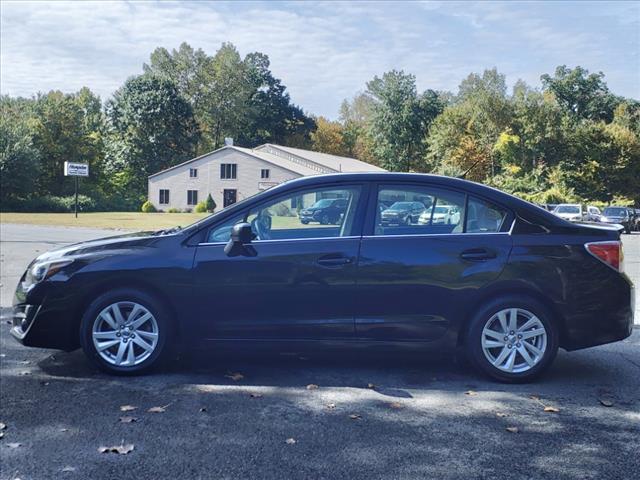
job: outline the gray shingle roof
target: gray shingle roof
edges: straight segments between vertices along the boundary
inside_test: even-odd
[[[232,149],[268,162],[303,176],[341,172],[366,172],[385,171],[383,169],[353,158],[337,156],[313,151],[271,144],[265,144],[252,149],[235,146],[226,146],[150,175],[149,178],[187,165],[192,162],[226,149]]]

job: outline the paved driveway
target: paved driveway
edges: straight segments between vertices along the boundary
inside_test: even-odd
[[[66,353],[22,348],[9,338],[6,322],[0,326],[0,422],[6,424],[0,444],[0,479],[225,478],[386,478],[390,479],[441,478],[620,479],[637,477],[640,460],[640,329],[624,342],[572,353],[561,352],[549,373],[536,384],[511,386],[490,382],[470,371],[465,362],[448,357],[360,353],[353,357],[342,352],[233,355],[211,352],[177,360],[159,373],[143,377],[115,378],[96,372],[79,352]],[[5,283],[15,278],[35,253],[56,243],[101,236],[103,232],[3,226],[3,301],[5,305]],[[627,266],[638,284],[640,236],[627,237]],[[99,446],[134,445],[130,454],[98,453]],[[163,413],[149,413],[149,407],[165,406]],[[137,408],[124,414],[119,408],[126,404]],[[122,416],[137,418],[133,423],[119,422]],[[557,407],[559,412],[544,412],[544,406]]]

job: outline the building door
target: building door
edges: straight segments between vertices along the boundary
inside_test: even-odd
[[[235,189],[224,189],[223,194],[223,207],[226,207],[235,203],[236,203],[237,199],[237,190]]]

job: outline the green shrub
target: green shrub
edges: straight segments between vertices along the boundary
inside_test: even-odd
[[[209,194],[206,200],[206,211],[210,213],[214,213],[214,212],[217,207],[217,206],[214,200],[211,195],[212,194]]]
[[[168,213],[180,213],[180,209],[173,207],[172,207],[167,210]]]
[[[27,199],[13,199],[2,202],[2,211],[27,212],[60,213],[74,212],[75,196],[62,197],[47,195],[43,195]],[[78,195],[78,212],[87,212],[98,211],[97,201],[85,195]]]
[[[147,200],[147,201],[142,204],[141,211],[144,213],[153,213],[157,211],[155,207],[151,202]]]
[[[196,206],[194,210],[197,213],[204,213],[208,211],[207,207],[207,203],[204,201],[200,201]]]

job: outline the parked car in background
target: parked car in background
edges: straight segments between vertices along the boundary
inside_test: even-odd
[[[635,217],[634,226],[635,224],[635,229],[636,231],[640,231],[640,209],[634,209]]]
[[[559,204],[553,211],[552,213],[557,216],[565,220],[572,222],[578,222],[583,221],[583,212],[581,204]]]
[[[308,224],[311,222],[317,222],[323,225],[336,224],[340,222],[341,217],[344,213],[347,206],[347,200],[342,198],[330,199],[320,199],[310,207],[300,210],[299,214],[299,218],[302,224]]]
[[[541,207],[547,210],[548,211],[553,212],[558,205],[559,204],[541,204]]]
[[[595,222],[600,222],[601,220],[601,212],[599,208],[594,206],[587,206],[586,209],[586,214],[585,214],[583,219],[584,221]]]
[[[421,225],[436,224],[453,224],[457,225],[460,221],[460,213],[458,207],[450,205],[437,205],[432,209],[425,210],[420,216],[417,223]]]
[[[630,209],[626,207],[612,206],[604,209],[602,213],[601,221],[604,223],[613,224],[617,224],[622,225],[626,233],[630,233],[632,226],[632,218],[630,214]]]
[[[384,225],[410,225],[417,222],[422,214],[425,210],[425,205],[419,202],[400,201],[394,203],[388,208],[382,211],[381,216],[381,223]]]
[[[256,345],[295,349],[304,347],[409,348],[414,350],[443,349],[452,354],[463,348],[477,369],[502,382],[530,381],[550,366],[559,347],[574,350],[622,340],[632,334],[635,295],[633,284],[624,272],[622,246],[617,230],[605,224],[572,224],[523,200],[491,188],[461,179],[419,174],[363,173],[309,176],[286,182],[224,209],[188,227],[118,236],[63,247],[37,256],[22,275],[14,297],[11,334],[26,346],[72,350],[81,346],[89,359],[106,372],[128,375],[143,372],[159,364],[173,348],[220,350],[226,345],[251,351]],[[338,225],[302,225],[291,212],[299,199],[328,197],[348,199]],[[418,218],[425,206],[438,204],[459,206],[459,224],[405,225],[409,214]],[[379,199],[405,198],[379,213]],[[398,215],[392,224],[383,217],[390,210]]]

